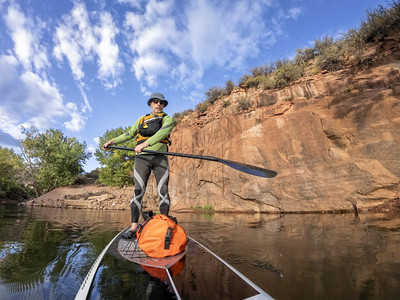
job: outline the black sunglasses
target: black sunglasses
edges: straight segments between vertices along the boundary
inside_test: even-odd
[[[162,100],[152,99],[151,102],[158,104],[156,103],[160,103],[160,104],[165,106],[165,102],[166,101]]]

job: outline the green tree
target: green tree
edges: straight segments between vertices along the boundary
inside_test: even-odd
[[[22,157],[10,149],[0,147],[0,197],[5,197],[14,198],[20,195],[25,195],[23,185],[20,179],[24,169],[24,163]]]
[[[86,143],[80,143],[74,138],[65,137],[63,133],[59,130],[50,129],[43,133],[38,132],[36,128],[32,127],[29,129],[22,129],[26,137],[21,143],[21,149],[28,167],[27,168],[31,182],[37,197],[57,187],[72,184],[79,174],[83,172],[83,165],[87,159],[91,156],[90,152],[86,152]]]
[[[132,174],[134,163],[135,151],[113,150],[103,150],[102,145],[109,140],[126,132],[130,127],[124,128],[120,127],[116,129],[107,130],[105,134],[99,139],[99,148],[95,152],[96,159],[103,167],[99,169],[99,182],[103,184],[114,186],[119,186],[132,185],[133,183]],[[133,139],[118,146],[123,146],[133,148],[136,146],[136,141]]]

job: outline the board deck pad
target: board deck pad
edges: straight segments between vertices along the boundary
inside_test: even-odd
[[[147,256],[147,254],[142,251],[138,245],[137,239],[125,239],[121,238],[118,243],[118,250],[121,256],[126,259],[141,265],[158,268],[168,269],[169,268],[179,261],[185,256],[187,251],[187,247],[182,253],[176,255],[163,258],[154,258]]]

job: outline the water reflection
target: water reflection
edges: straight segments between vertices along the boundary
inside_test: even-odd
[[[276,299],[369,299],[400,299],[400,215],[375,214],[371,215],[361,214],[357,217],[351,214],[335,215],[279,215],[210,214],[206,215],[198,214],[174,213],[179,222],[191,236],[215,252],[252,280]],[[0,294],[2,299],[17,298],[32,298],[39,299],[62,298],[69,299],[74,297],[82,281],[94,260],[116,233],[129,224],[129,211],[96,211],[65,209],[10,207],[0,206]],[[141,268],[114,258],[111,265],[116,266],[123,264],[125,268],[118,278],[129,278],[129,268]],[[117,272],[111,267],[107,266],[103,272]],[[140,282],[135,282],[135,287],[140,291]],[[117,283],[113,292],[118,293]]]

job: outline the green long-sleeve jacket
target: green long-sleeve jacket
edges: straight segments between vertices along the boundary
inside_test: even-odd
[[[154,135],[150,137],[147,141],[150,145],[146,149],[150,150],[163,151],[167,151],[168,149],[166,144],[161,142],[164,139],[170,134],[173,128],[174,124],[172,117],[164,113],[165,115],[162,121],[162,126]],[[121,135],[113,139],[115,144],[118,144],[127,141],[136,137],[138,133],[139,121],[143,116],[141,116],[131,127],[128,131]],[[140,153],[145,155],[145,152]]]

